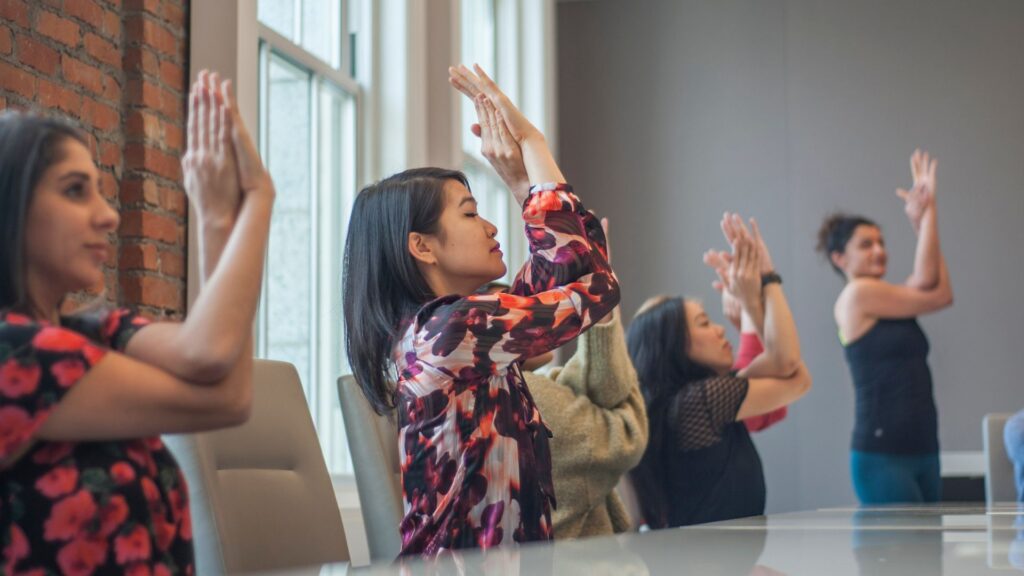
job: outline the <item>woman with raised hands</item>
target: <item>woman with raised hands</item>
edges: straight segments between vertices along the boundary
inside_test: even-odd
[[[100,193],[98,172],[84,135],[64,121],[10,111],[0,116],[0,402],[0,574],[72,574],[113,573],[192,574],[194,565],[187,487],[174,459],[160,441],[159,434],[199,431],[235,425],[247,420],[251,398],[252,347],[250,333],[257,302],[274,190],[230,96],[230,83],[204,71],[190,90],[187,151],[182,161],[186,191],[198,210],[201,243],[203,288],[184,322],[149,322],[125,308],[61,316],[59,310],[67,294],[101,284],[110,246],[107,236],[117,228],[119,217]]]
[[[403,554],[433,555],[447,549],[493,546],[552,539],[551,509],[554,504],[548,431],[524,382],[520,362],[566,343],[609,313],[619,301],[618,284],[607,262],[604,234],[597,219],[585,209],[563,177],[543,137],[480,68],[450,68],[450,82],[476,104],[482,152],[521,204],[531,256],[514,281],[510,293],[478,294],[479,288],[506,274],[495,226],[480,216],[467,181],[460,172],[431,168],[410,169],[363,188],[355,202],[347,239],[344,276],[344,304],[347,352],[354,374],[371,405],[380,413],[397,412],[405,515],[399,527]]]
[[[941,495],[937,418],[931,374],[927,361],[929,343],[916,318],[951,306],[953,297],[948,270],[939,245],[935,196],[936,159],[917,149],[910,158],[913,185],[910,190],[896,189],[917,237],[913,271],[902,285],[884,281],[888,256],[880,228],[867,218],[842,214],[830,215],[820,227],[818,249],[846,282],[834,305],[834,316],[855,389],[856,403],[850,462],[853,485],[861,504],[938,501]]]
[[[733,372],[733,353],[722,326],[711,322],[699,301],[663,295],[649,299],[636,314],[626,334],[629,351],[640,380],[649,418],[649,444],[641,462],[630,474],[645,522],[652,528],[675,527],[763,514],[766,494],[761,461],[743,420],[774,411],[801,398],[811,387],[811,378],[801,359],[798,334],[778,277],[755,222],[752,234],[738,216],[726,214],[721,226],[731,245],[731,254],[721,256],[723,265],[715,267],[724,289],[734,296],[757,327],[765,350],[740,371]]]

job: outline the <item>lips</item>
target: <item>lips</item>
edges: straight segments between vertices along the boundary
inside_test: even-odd
[[[500,244],[501,243],[497,244],[489,251],[493,253],[495,252],[500,253],[501,253]]]
[[[85,246],[87,250],[91,252],[101,262],[106,260],[109,252],[109,245],[105,243],[95,243],[91,244],[88,244]]]

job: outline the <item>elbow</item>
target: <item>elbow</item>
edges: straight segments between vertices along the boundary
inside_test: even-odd
[[[220,408],[219,414],[222,416],[222,425],[225,427],[233,427],[243,425],[250,419],[253,409],[253,396],[251,387],[247,387],[247,389],[236,393],[227,398]]]
[[[182,377],[195,382],[210,384],[218,382],[225,379],[230,375],[238,360],[238,351],[232,346],[222,345],[220,346],[194,346],[185,354],[182,363]]]
[[[806,367],[801,364],[798,368],[796,376],[801,397],[807,394],[811,389],[813,385],[813,379]]]
[[[779,360],[778,367],[779,373],[784,377],[791,377],[797,374],[803,364],[798,354],[790,357],[785,357]]]

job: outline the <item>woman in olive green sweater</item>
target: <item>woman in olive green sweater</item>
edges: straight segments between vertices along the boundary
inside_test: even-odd
[[[648,431],[644,400],[627,349],[619,311],[617,307],[603,322],[596,324],[579,338],[577,351],[564,367],[550,369],[546,375],[525,371],[526,382],[544,421],[554,434],[551,443],[554,488],[557,506],[553,513],[554,534],[556,539],[613,534],[632,529],[629,516],[614,489],[623,475],[639,463],[647,445]]]

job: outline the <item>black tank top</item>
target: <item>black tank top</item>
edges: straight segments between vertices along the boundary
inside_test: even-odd
[[[934,401],[932,377],[927,362],[930,344],[915,318],[899,320],[880,320],[863,336],[843,348],[852,375],[856,399],[855,423],[852,438],[852,450],[898,454],[931,454],[939,452],[937,414]]]

